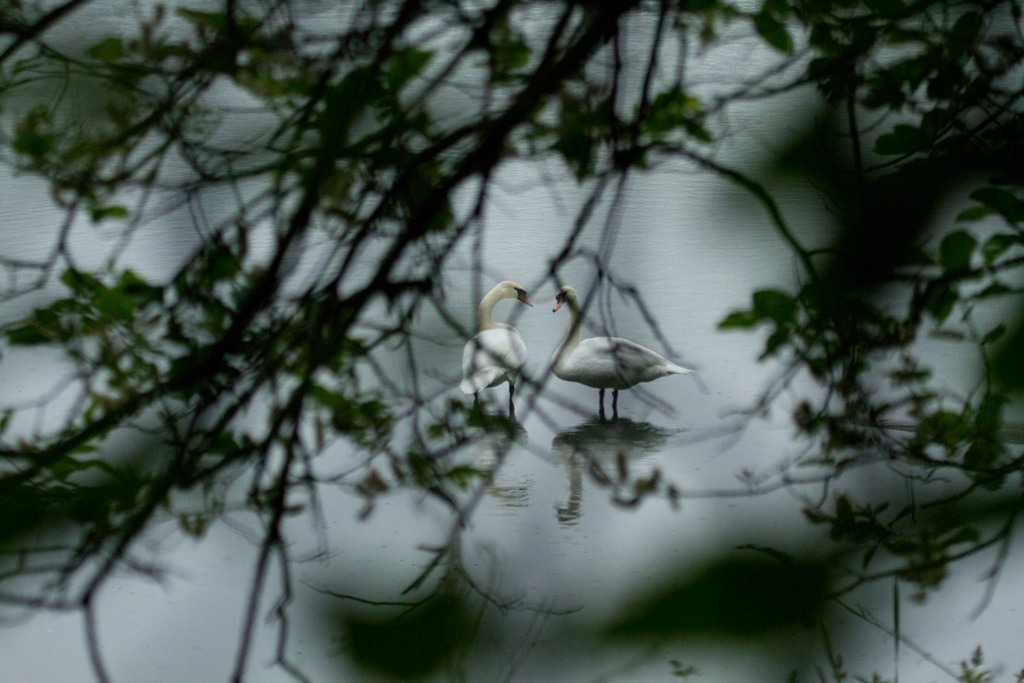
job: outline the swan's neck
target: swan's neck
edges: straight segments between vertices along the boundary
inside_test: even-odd
[[[554,357],[554,362],[556,366],[566,361],[568,358],[579,345],[582,337],[582,325],[579,306],[577,302],[571,300],[567,302],[570,314],[570,326],[565,337],[555,352]]]
[[[492,313],[495,306],[502,298],[500,290],[494,288],[482,299],[477,311],[477,330],[481,331],[498,327],[493,318]]]

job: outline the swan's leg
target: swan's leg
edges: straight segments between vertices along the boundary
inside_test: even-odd
[[[514,392],[514,383],[509,382],[509,416],[514,418],[515,414],[515,409],[513,400]]]
[[[612,394],[612,399],[613,419],[618,419],[617,404],[618,397],[619,391],[618,389],[613,389]]]
[[[604,404],[605,389],[601,388],[599,391],[599,417],[603,422],[606,418]]]

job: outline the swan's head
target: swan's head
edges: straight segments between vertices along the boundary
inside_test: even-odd
[[[566,285],[560,288],[556,296],[553,312],[557,312],[563,304],[569,303],[570,308],[578,308],[578,297],[574,288],[570,286]]]
[[[513,281],[507,280],[498,284],[496,288],[500,293],[502,299],[515,299],[529,306],[534,306],[528,298],[525,288],[521,285]]]

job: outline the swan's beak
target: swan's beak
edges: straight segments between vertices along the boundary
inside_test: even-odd
[[[527,305],[531,307],[533,307],[533,306],[532,302],[528,299],[525,293],[518,295],[517,298],[518,300]]]
[[[556,299],[552,312],[557,312],[563,304],[563,300],[557,299]]]

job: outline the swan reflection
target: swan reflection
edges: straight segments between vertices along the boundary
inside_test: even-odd
[[[562,525],[575,525],[582,513],[583,470],[588,467],[598,479],[606,478],[604,474],[609,468],[629,468],[629,463],[638,461],[652,454],[663,450],[670,437],[683,430],[661,428],[646,422],[637,422],[623,417],[613,421],[593,419],[563,431],[554,437],[552,444],[552,452],[555,458],[565,466],[569,482],[569,498],[566,506],[556,506],[556,516]]]
[[[529,492],[533,485],[532,479],[508,484],[499,484],[497,478],[498,473],[511,451],[523,449],[527,439],[526,429],[513,418],[504,420],[498,429],[491,429],[478,435],[475,439],[476,456],[474,460],[474,466],[483,473],[487,494],[495,498],[501,507],[510,508],[522,508],[529,506]]]

